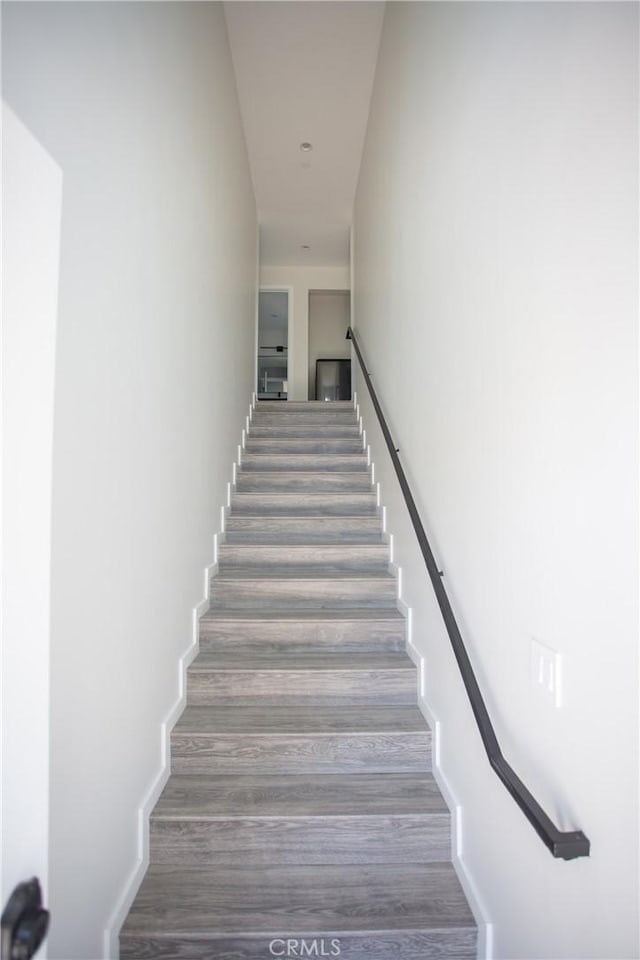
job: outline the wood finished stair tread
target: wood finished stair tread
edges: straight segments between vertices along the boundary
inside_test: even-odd
[[[340,439],[344,438],[353,439],[361,437],[359,426],[355,421],[342,423],[338,422],[328,423],[319,422],[312,424],[277,424],[269,425],[258,419],[251,422],[247,437],[257,439],[276,439],[280,438],[287,439],[291,438],[302,439],[317,437],[332,439]]]
[[[267,817],[345,817],[450,814],[432,774],[396,774],[379,774],[265,775],[171,775],[153,813],[153,818],[177,819]]]
[[[291,453],[282,454],[274,453],[243,453],[239,472],[261,472],[265,473],[278,472],[323,473],[321,472],[338,473],[350,472],[355,473],[368,473],[369,468],[366,455],[362,453],[354,454],[313,454]]]
[[[353,412],[355,417],[355,410],[353,400],[287,400],[283,401],[265,400],[256,400],[254,416],[264,411],[272,411],[278,414],[294,411],[299,411],[311,413],[330,413],[336,410],[344,410]]]
[[[341,489],[335,491],[327,490],[317,492],[313,491],[285,490],[265,490],[260,487],[254,490],[245,490],[237,489],[233,494],[231,506],[231,510],[233,514],[233,507],[248,501],[263,506],[267,506],[271,503],[281,503],[294,509],[302,496],[309,499],[309,506],[322,510],[322,514],[326,517],[325,507],[342,501],[346,507],[353,508],[360,505],[376,504],[376,494],[368,478],[366,484],[362,484],[362,489],[345,491]],[[342,474],[339,478],[334,477],[330,479],[343,481],[352,477],[352,474]],[[299,481],[306,477],[301,473],[295,476],[295,480]],[[355,515],[345,511],[344,516],[351,516]],[[327,475],[321,475],[321,479],[327,479]],[[305,516],[316,516],[316,514],[309,513]],[[255,481],[254,475],[247,478]],[[316,477],[320,475],[314,474],[307,476]],[[240,476],[239,480],[246,479]]]
[[[320,530],[315,534],[304,530],[280,533],[276,531],[262,530],[249,530],[227,529],[223,542],[230,545],[247,547],[254,546],[263,546],[288,548],[295,546],[312,546],[317,548],[339,546],[374,546],[387,545],[379,531],[373,532],[361,531],[363,532],[333,533]]]
[[[430,737],[430,731],[423,716],[416,706],[358,706],[354,707],[288,706],[259,705],[238,707],[226,706],[187,706],[173,729],[175,736],[233,736],[245,734],[255,736],[289,735],[308,736],[338,733],[352,735],[419,733]]]
[[[288,521],[291,524],[299,524],[305,527],[310,527],[314,525],[333,525],[339,523],[347,526],[351,524],[357,526],[369,526],[375,523],[377,528],[381,528],[380,517],[376,514],[363,518],[360,514],[340,516],[339,521],[335,518],[320,512],[316,514],[307,514],[302,517],[294,517],[290,518],[282,517],[273,518],[269,516],[261,515],[251,519],[252,525],[257,526],[259,523],[267,527],[276,523],[282,524]],[[236,517],[231,512],[227,518],[226,530],[231,525],[236,524],[241,526],[246,525],[248,518],[244,516]]]
[[[289,453],[319,454],[363,453],[363,448],[361,437],[330,437],[326,436],[316,437],[259,437],[249,434],[246,439],[245,448],[246,453]]]
[[[288,405],[288,415],[286,410],[283,415],[278,416],[278,411],[269,411],[256,406],[250,421],[251,426],[262,423],[265,420],[273,420],[280,424],[286,420],[291,413],[298,414],[304,414],[305,410],[296,410]],[[334,411],[327,411],[331,413],[347,414],[345,419],[351,422],[355,427],[359,429],[359,424],[355,409],[351,406],[350,408],[338,408]],[[312,416],[312,422],[320,425],[334,422],[334,416],[328,417],[320,417]]]
[[[307,706],[408,705],[415,705],[417,677],[415,665],[405,653],[373,653],[369,655],[334,652],[294,654],[290,651],[278,654],[269,651],[256,655],[239,644],[239,650],[218,654],[203,650],[193,662],[188,671],[189,704],[201,706],[226,704],[233,707],[267,705]]]
[[[261,656],[251,653],[249,656],[241,650],[237,654],[200,652],[189,668],[189,672],[212,671],[222,672],[226,671],[251,673],[255,671],[355,671],[359,672],[384,670],[415,671],[415,665],[406,653],[331,653],[287,654],[275,655],[271,653]]]
[[[248,932],[269,936],[301,934],[344,933],[474,927],[474,921],[451,863],[426,864],[340,865],[237,867],[150,865],[122,931],[122,937],[141,935],[196,937]]]
[[[377,516],[377,502],[375,492],[370,488],[336,495],[330,491],[318,492],[297,492],[278,490],[267,493],[260,489],[236,491],[232,496],[231,515],[252,517],[299,516],[315,516],[320,508],[325,516],[352,516],[356,513],[360,516]]]
[[[281,565],[271,564],[267,566],[247,565],[220,569],[211,582],[228,580],[239,581],[268,580],[281,580],[286,581],[311,580],[330,583],[335,580],[341,583],[364,580],[378,580],[383,581],[396,580],[387,569],[368,568],[352,570],[347,573],[342,571],[334,576],[331,572],[330,565],[316,566],[308,565],[297,569],[294,576],[289,565]]]
[[[265,516],[251,517],[231,513],[226,520],[224,535],[224,544],[270,544],[274,545],[293,543],[304,545],[365,544],[379,544],[388,542],[386,536],[383,532],[380,518],[374,512],[368,515],[344,516],[308,515],[295,517],[281,516]]]
[[[387,570],[390,560],[389,545],[381,541],[365,543],[351,543],[345,540],[324,544],[319,542],[301,543],[282,537],[280,543],[262,543],[248,542],[242,543],[224,542],[220,545],[218,553],[219,572],[266,568],[270,570],[274,567],[302,573],[304,569],[328,572],[338,571],[349,574],[353,569],[374,572],[379,569]]]
[[[238,478],[250,475],[252,479],[271,480],[274,476],[294,476],[299,479],[318,477],[322,478],[328,473],[336,473],[343,480],[347,480],[352,477],[360,481],[365,477],[370,480],[370,472],[367,466],[367,457],[363,454],[353,455],[345,459],[345,465],[354,466],[355,470],[313,470],[314,464],[309,463],[309,469],[303,470],[301,465],[303,460],[323,462],[321,457],[301,456],[298,462],[300,466],[296,470],[287,468],[295,454],[286,453],[279,458],[281,462],[277,470],[259,470],[259,454],[251,454],[252,462],[257,465],[250,470],[243,471],[242,464],[238,472]],[[334,456],[328,456],[326,460],[335,460]]]
[[[317,540],[298,542],[289,539],[289,534],[280,534],[281,539],[280,543],[269,544],[247,541],[238,544],[223,540],[220,546],[219,558],[226,553],[244,558],[250,555],[250,551],[255,548],[259,554],[277,557],[279,561],[283,548],[289,552],[295,563],[296,558],[307,555],[311,558],[318,557],[317,563],[311,564],[320,570],[326,564],[326,557],[318,552],[324,546],[329,547],[328,556],[341,557],[341,551],[348,555],[355,557],[361,555],[365,560],[369,557],[389,557],[389,547],[379,534],[377,540],[363,543],[351,542],[346,535],[340,540],[334,540],[325,544]]]
[[[291,523],[302,522],[307,526],[326,523],[333,524],[337,519],[319,510],[317,514],[306,514],[301,517],[294,515],[289,519]],[[338,519],[347,523],[370,525],[374,520],[380,525],[380,516],[377,512],[363,518],[361,513],[343,515]],[[253,523],[259,521],[267,525],[275,521],[284,521],[288,518],[280,516],[275,519],[269,515],[261,514],[251,519]],[[300,494],[290,494],[286,493],[266,494],[264,498],[276,497],[285,501],[289,499],[293,502],[298,498]],[[341,493],[334,496],[325,494],[312,494],[312,504],[327,499],[342,499],[343,495]],[[246,519],[245,514],[235,518],[232,511],[227,515],[227,523],[238,520],[244,523]],[[350,494],[349,496],[359,501],[370,498],[359,494]],[[251,492],[239,496],[256,497],[255,493]],[[375,497],[375,493],[371,493],[371,497]]]
[[[312,412],[293,408],[285,411],[265,410],[257,409],[250,421],[251,426],[256,423],[263,424],[270,424],[303,423],[308,425],[319,424],[331,424],[335,423],[358,424],[354,409],[343,408],[324,412],[323,416],[316,415]]]
[[[281,495],[289,498],[282,503],[291,508],[294,515],[300,510],[301,504],[296,502],[302,497],[313,496],[314,500],[308,505],[309,514],[321,511],[326,515],[331,515],[329,507],[338,508],[343,515],[352,515],[366,505],[376,506],[376,495],[369,472],[364,470],[359,473],[344,471],[326,471],[318,473],[290,472],[282,470],[262,474],[257,471],[238,472],[231,504],[232,513],[241,505],[248,495],[264,497],[260,502],[261,509],[269,505],[269,497]],[[238,494],[243,496],[238,500]],[[345,503],[340,503],[342,497]]]
[[[349,617],[349,609],[345,619],[332,610],[329,617],[323,617],[323,610],[298,608],[299,617],[294,616],[294,611],[280,609],[253,611],[234,608],[212,608],[211,614],[201,618],[199,626],[200,651],[234,652],[241,648],[249,656],[268,653],[279,654],[342,652],[406,652],[406,621],[395,606],[367,608],[366,615]]]
[[[288,607],[279,608],[275,607],[262,611],[245,611],[237,609],[221,609],[212,607],[202,615],[201,623],[225,621],[234,622],[238,621],[254,623],[262,622],[293,621],[311,622],[321,624],[325,622],[336,622],[343,623],[369,621],[375,622],[384,621],[397,621],[404,624],[405,619],[402,613],[395,606],[376,608],[324,608],[320,611],[316,609],[292,609]]]
[[[264,496],[277,493],[289,493],[301,495],[312,494],[330,494],[334,497],[338,494],[356,494],[373,493],[370,471],[362,470],[239,470],[236,479],[236,489],[238,493],[260,493]]]

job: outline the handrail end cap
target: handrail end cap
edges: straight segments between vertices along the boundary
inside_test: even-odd
[[[568,832],[559,839],[554,842],[552,850],[554,857],[569,860],[590,856],[590,841],[582,831],[578,831]]]

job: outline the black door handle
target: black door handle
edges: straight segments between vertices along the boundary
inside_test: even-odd
[[[39,880],[35,877],[30,880],[17,884],[1,916],[0,960],[31,960],[46,937],[49,925],[50,914],[42,905],[42,894]]]

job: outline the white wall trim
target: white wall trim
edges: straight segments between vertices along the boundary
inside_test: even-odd
[[[441,722],[429,705],[425,696],[427,668],[427,659],[413,643],[413,611],[403,598],[403,572],[391,553],[390,572],[397,576],[398,586],[398,608],[406,619],[406,647],[408,655],[417,668],[417,686],[418,706],[432,732],[432,772],[451,814],[451,856],[453,865],[477,924],[478,929],[477,960],[492,960],[494,927],[473,877],[463,857],[464,809],[442,770],[440,741],[441,733]],[[387,531],[387,509],[381,502],[380,484],[377,483],[378,499],[383,520],[383,529],[393,547],[393,535]],[[372,460],[371,465],[372,471],[376,468]]]
[[[211,580],[218,570],[218,546],[225,538],[226,519],[229,509],[232,490],[235,484],[238,462],[234,461],[232,465],[233,483],[227,483],[227,503],[221,507],[220,515],[221,523],[220,530],[212,536],[213,560],[203,570],[203,585],[202,598],[192,609],[191,640],[178,661],[179,689],[178,696],[160,726],[160,741],[161,745],[160,766],[137,810],[137,861],[125,881],[103,933],[103,950],[104,960],[116,960],[119,956],[119,933],[136,896],[149,864],[149,828],[150,816],[171,773],[170,741],[172,729],[186,706],[187,670],[199,652],[199,620],[210,607]],[[253,414],[256,398],[254,392],[249,410],[249,419]],[[242,451],[238,446],[238,457]]]
[[[418,667],[419,685],[418,705],[432,731],[432,768],[434,777],[451,812],[451,856],[453,865],[478,926],[478,937],[477,954],[478,960],[493,960],[493,924],[490,919],[482,897],[463,855],[464,821],[464,808],[443,772],[441,764],[441,722],[430,706],[425,696],[427,669],[427,658],[419,653],[410,638],[410,619],[407,623],[408,638],[407,643],[409,655]]]

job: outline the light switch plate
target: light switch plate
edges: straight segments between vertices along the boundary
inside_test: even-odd
[[[532,637],[531,644],[531,676],[532,684],[536,690],[555,706],[559,708],[562,703],[562,656],[557,651]]]

